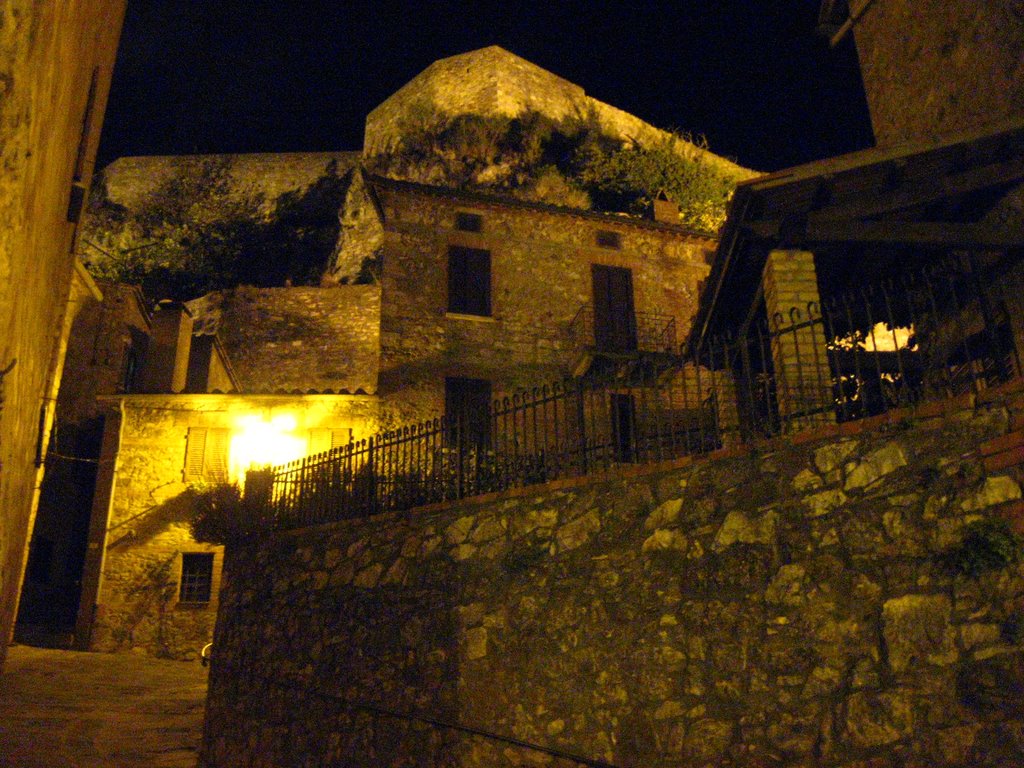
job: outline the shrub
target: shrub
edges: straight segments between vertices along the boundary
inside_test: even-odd
[[[976,577],[986,572],[1001,570],[1020,561],[1022,541],[1010,528],[1007,522],[1001,519],[986,519],[966,525],[963,539],[959,545],[946,552],[941,558],[942,563],[951,574]]]

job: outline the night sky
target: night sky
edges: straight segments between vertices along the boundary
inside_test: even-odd
[[[772,170],[869,146],[872,139],[852,39],[833,51],[815,31],[818,0],[732,0],[660,2],[426,2],[287,0],[129,0],[99,158],[101,165],[123,155],[359,150],[366,113],[435,60],[495,43],[583,87],[587,93],[663,128],[678,128],[706,136],[713,151],[760,170]]]

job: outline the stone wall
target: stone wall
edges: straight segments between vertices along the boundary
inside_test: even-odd
[[[192,658],[211,637],[217,603],[222,547],[194,542],[188,525],[194,513],[194,488],[184,474],[190,427],[238,429],[241,418],[255,416],[267,421],[284,414],[296,418],[293,434],[304,441],[312,429],[340,430],[358,440],[376,431],[376,401],[370,396],[349,396],[133,395],[106,401],[109,410],[92,517],[76,641],[79,646],[101,651],[134,650],[174,658]],[[213,598],[203,606],[178,604],[182,552],[214,552]]]
[[[571,343],[570,323],[583,305],[593,303],[591,264],[631,268],[636,313],[656,313],[675,318],[677,340],[684,340],[697,305],[698,284],[708,275],[707,260],[715,241],[696,236],[679,227],[611,215],[583,215],[567,210],[520,203],[488,204],[485,196],[461,197],[414,185],[377,183],[383,213],[385,256],[381,284],[381,395],[408,421],[440,415],[444,407],[444,377],[451,376],[490,379],[495,397],[560,379],[570,373],[578,352]],[[452,244],[491,251],[491,315],[486,317],[447,313],[448,249]],[[456,230],[456,215],[462,211],[482,216],[482,232]],[[621,248],[598,247],[597,231],[608,231],[620,236]]]
[[[197,333],[218,333],[243,391],[248,393],[350,391],[374,392],[377,386],[380,334],[380,287],[375,285],[337,285],[328,287],[255,288],[243,286],[233,290],[214,293],[188,303],[195,317]]]
[[[0,559],[0,666],[13,627],[38,476],[36,461],[41,406],[55,393],[63,351],[61,334],[65,328],[73,271],[72,244],[77,216],[68,217],[73,185],[89,185],[124,8],[124,0],[11,0],[0,5],[0,157],[4,171],[0,179],[0,372]],[[95,80],[92,110],[86,110],[93,76]]]
[[[1024,116],[1024,11],[1016,0],[991,0],[985,2],[938,0],[875,0],[853,27],[876,141],[880,146],[909,141],[930,141],[940,136]]]
[[[1021,395],[1003,392],[831,428],[675,465],[632,469],[434,508],[278,534],[228,553],[207,713],[203,765],[487,766],[576,765],[507,739],[622,766],[871,766],[1010,766],[1024,761],[1024,710],[1018,693],[1024,680],[1024,565],[1002,566],[972,576],[950,565],[975,523],[1007,516],[1021,529]],[[507,740],[489,738],[454,727],[483,730]]]

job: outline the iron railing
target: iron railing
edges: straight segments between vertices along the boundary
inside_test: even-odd
[[[254,476],[264,483],[248,492],[261,494],[269,526],[287,528],[402,509],[604,470],[615,465],[665,460],[824,423],[856,419],[919,402],[983,388],[1021,374],[1011,282],[999,278],[1007,265],[983,267],[953,260],[916,275],[875,285],[758,321],[739,337],[718,339],[670,358],[637,355],[596,377],[565,380],[495,400],[488,412],[488,430],[440,418],[386,432]]]
[[[605,334],[599,326],[593,305],[585,304],[577,312],[569,326],[569,336],[572,349],[577,352],[590,351],[615,353],[628,352],[675,352],[677,346],[675,317],[668,315],[645,312],[635,312],[631,318],[619,318],[622,327],[611,329]]]

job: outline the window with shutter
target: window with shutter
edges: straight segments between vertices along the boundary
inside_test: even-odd
[[[212,428],[190,427],[188,433],[184,473],[185,482],[226,483],[229,479],[229,462],[230,430],[222,428]]]
[[[351,429],[314,428],[309,430],[309,455],[313,455],[337,448],[347,445],[351,438]]]
[[[448,263],[448,312],[481,316],[491,316],[491,253],[486,250],[454,246],[449,248]]]

